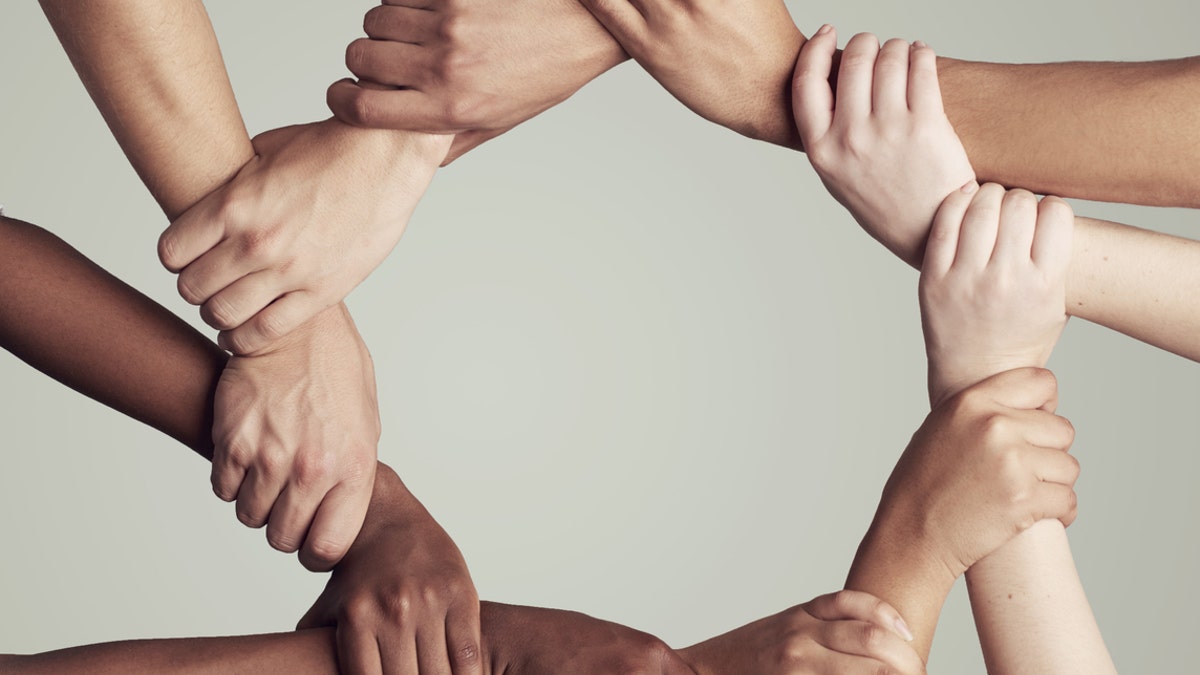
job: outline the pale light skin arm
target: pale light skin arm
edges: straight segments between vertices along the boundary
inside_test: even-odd
[[[1077,216],[1072,260],[1067,277],[1067,311],[1071,315],[1091,321],[1194,361],[1200,361],[1200,295],[1194,291],[1200,287],[1200,242],[1120,224]]]

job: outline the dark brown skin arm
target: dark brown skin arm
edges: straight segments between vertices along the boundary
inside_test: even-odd
[[[117,279],[46,230],[27,223],[0,217],[0,342],[18,358],[73,389],[162,431],[211,460],[212,394],[228,356],[182,320]]]
[[[944,58],[939,60],[939,77],[946,110],[981,180],[1029,189],[1038,193],[1103,201],[1168,206],[1200,207],[1200,100],[1200,56],[1173,60],[1131,63],[1086,62],[1018,65],[967,62]]]

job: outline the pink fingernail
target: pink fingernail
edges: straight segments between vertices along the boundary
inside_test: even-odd
[[[928,44],[923,41],[919,40],[918,40],[913,43],[914,47],[919,48],[924,48],[929,46]]]
[[[829,24],[823,24],[818,30],[815,35],[819,36],[827,34],[832,30],[832,26]]]
[[[894,622],[894,624],[900,635],[907,641],[912,642],[915,638],[908,626],[902,617],[897,617]]]
[[[961,191],[966,194],[972,194],[979,189],[979,185],[976,181],[972,180],[965,184],[961,187]]]

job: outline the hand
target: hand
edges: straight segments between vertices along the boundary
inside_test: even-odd
[[[902,618],[891,606],[869,594],[855,591],[842,591],[823,596],[682,650],[681,654],[695,668],[697,675],[719,675],[750,672],[756,675],[875,675],[883,672],[910,675],[919,675],[925,673],[924,662],[907,642],[912,638]]]
[[[995,373],[1019,367],[1044,366],[1066,323],[1065,302],[1066,274],[1072,251],[1073,211],[1065,201],[1049,196],[1039,202],[1031,193],[990,184],[977,189],[971,184],[951,194],[939,209],[929,239],[919,286],[921,310],[929,368],[930,397],[935,404],[962,388]]]
[[[362,126],[458,134],[446,159],[447,163],[481,143],[562,102],[587,83],[627,57],[617,43],[576,0],[520,0],[507,2],[432,0],[424,2],[389,0],[367,12],[364,22],[367,37],[353,41],[347,49],[346,65],[359,79],[388,86],[385,90],[361,86],[348,79],[333,84],[327,93],[330,107],[339,120]]]
[[[617,624],[593,618],[578,612],[508,605],[484,602],[481,607],[481,620],[488,671],[494,675],[541,675],[635,673],[639,675],[696,675],[690,666],[662,641],[651,635]]]
[[[337,625],[338,662],[343,673],[350,675],[416,675],[420,673],[452,673],[456,675],[482,675],[479,602],[464,559],[452,540],[405,487],[393,471],[381,463],[368,518],[352,547],[335,569],[323,593],[298,624],[298,629]]]
[[[874,35],[858,34],[846,46],[837,76],[836,108],[830,83],[836,46],[836,32],[824,26],[803,48],[796,63],[793,92],[796,123],[809,159],[829,191],[869,234],[910,265],[919,268],[927,234],[939,205],[948,194],[976,178],[962,145],[943,110],[933,50],[926,46],[891,39],[881,49]]]
[[[380,428],[372,360],[343,305],[328,309],[289,337],[277,351],[256,357],[231,357],[217,384],[214,406],[212,481],[215,494],[227,501],[237,500],[237,517],[249,527],[267,526],[267,539],[274,548],[288,553],[300,549],[300,561],[311,570],[328,569],[344,555],[360,529],[370,500]]]
[[[893,552],[892,558],[911,559],[920,555],[936,574],[945,571],[946,591],[956,578],[976,563],[1040,520],[1056,519],[1068,526],[1076,517],[1076,496],[1072,487],[1079,474],[1079,463],[1067,453],[1075,434],[1070,422],[1054,414],[1057,398],[1056,378],[1046,369],[1026,368],[999,373],[961,392],[935,408],[912,439],[887,481],[879,510],[863,547],[885,545]]]
[[[257,155],[227,184],[219,188],[172,223],[159,240],[159,255],[167,269],[180,272],[177,288],[186,301],[202,306],[201,317],[210,325],[222,331],[218,343],[239,355],[262,352],[325,308],[338,303],[384,259],[397,242],[448,146],[449,138],[357,129],[332,120],[270,131],[253,139]]]
[[[799,138],[791,115],[789,94],[794,64],[804,38],[793,22],[782,0],[755,0],[733,3],[716,0],[580,0],[599,20],[638,63],[683,104],[701,116],[746,136],[799,149]]]

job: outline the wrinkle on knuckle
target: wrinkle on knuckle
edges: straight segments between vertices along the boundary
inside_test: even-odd
[[[347,546],[341,542],[326,536],[317,536],[315,537],[310,537],[310,541],[306,542],[305,548],[309,555],[319,563],[326,565],[330,565],[335,563],[341,559],[345,554]]]

